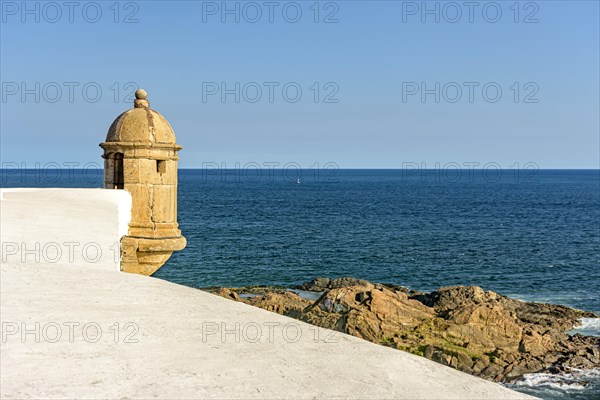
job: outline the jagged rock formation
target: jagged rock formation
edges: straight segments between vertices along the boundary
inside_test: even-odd
[[[575,327],[581,318],[596,318],[596,314],[572,309],[564,306],[520,301],[474,286],[458,286],[443,288],[431,293],[414,292],[400,286],[377,284],[353,278],[317,278],[311,282],[302,285],[297,289],[324,292],[317,301],[310,301],[289,290],[278,288],[257,287],[234,289],[219,288],[211,291],[223,296],[326,328],[333,329],[377,343],[411,352],[471,374],[495,381],[509,381],[528,373],[546,371],[555,373],[573,368],[600,368],[600,338],[580,335],[569,335],[564,332]],[[240,293],[253,293],[253,297],[239,297]]]

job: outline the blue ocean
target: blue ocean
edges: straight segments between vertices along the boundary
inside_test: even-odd
[[[327,169],[179,170],[178,221],[188,243],[186,250],[174,254],[168,263],[154,275],[159,278],[194,287],[257,285],[297,285],[318,276],[336,277],[351,276],[378,282],[393,283],[424,291],[450,285],[475,285],[523,300],[555,303],[600,313],[600,170],[346,170]],[[2,187],[102,187],[102,170],[20,170],[3,170]],[[536,374],[515,388],[549,398],[600,398],[598,372],[584,371],[569,384]],[[600,334],[596,319],[583,327],[588,334]],[[585,388],[580,385],[582,378],[593,383]]]

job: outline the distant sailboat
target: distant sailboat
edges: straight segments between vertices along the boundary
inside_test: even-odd
[[[300,184],[300,178],[297,178],[297,182],[296,180],[297,184]]]

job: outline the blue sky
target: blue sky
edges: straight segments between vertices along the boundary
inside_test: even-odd
[[[401,168],[405,162],[416,162],[432,168],[449,163],[494,163],[504,168],[533,162],[541,168],[599,168],[599,5],[598,1],[480,2],[427,2],[377,1],[217,2],[183,1],[76,2],[72,9],[63,2],[28,2],[26,11],[22,2],[2,1],[1,46],[1,157],[3,163],[78,163],[101,162],[99,145],[114,117],[132,106],[128,98],[136,85],[147,89],[151,106],[169,119],[182,146],[180,168],[192,168],[215,162],[232,168],[250,163],[296,163],[307,169],[315,164],[335,163],[342,168]]]

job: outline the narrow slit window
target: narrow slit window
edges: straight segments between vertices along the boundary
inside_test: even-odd
[[[124,164],[123,160],[124,156],[123,153],[115,153],[113,160],[113,189],[124,189]]]
[[[166,161],[164,160],[157,160],[156,163],[156,167],[157,173],[158,173],[162,174],[166,172]]]

